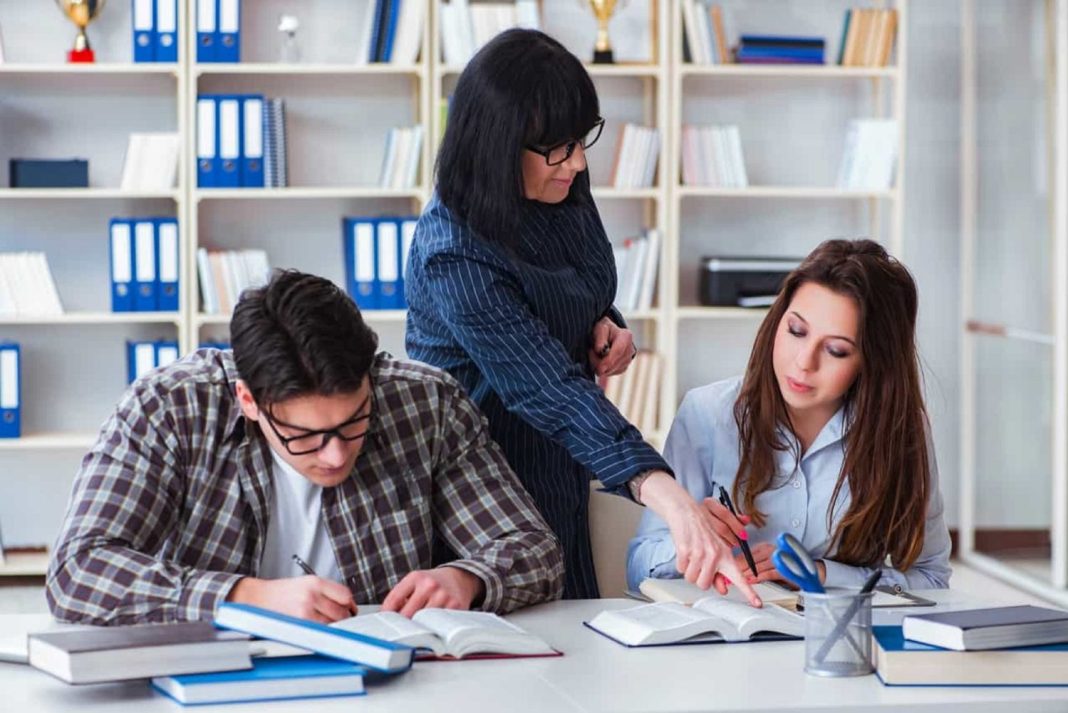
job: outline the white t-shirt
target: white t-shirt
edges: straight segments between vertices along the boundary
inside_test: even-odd
[[[337,582],[343,582],[322,513],[322,487],[313,483],[290,466],[272,448],[272,497],[268,525],[259,574],[259,578],[274,579],[304,576],[305,572],[292,560],[295,553],[308,564],[319,577]]]

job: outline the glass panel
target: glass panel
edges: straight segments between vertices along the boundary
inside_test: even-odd
[[[980,336],[974,339],[975,375],[975,409],[975,436],[976,549],[1046,581],[1050,581],[1049,527],[1051,523],[1053,370],[1051,337],[1053,267],[1049,206],[1049,156],[1053,154],[1048,133],[1047,60],[1045,3],[1037,0],[1020,3],[984,0],[976,2],[978,210],[975,247],[973,313],[968,317],[1006,330],[1005,336]]]

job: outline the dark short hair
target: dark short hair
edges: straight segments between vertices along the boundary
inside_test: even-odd
[[[239,374],[260,406],[264,407],[302,395],[331,395],[358,391],[370,368],[377,350],[378,336],[365,323],[354,301],[332,282],[324,278],[291,270],[276,270],[266,286],[244,292],[234,311],[230,326],[233,354]]]
[[[522,152],[527,145],[549,147],[584,136],[598,121],[600,109],[594,84],[580,61],[556,40],[537,30],[514,29],[498,34],[471,59],[459,78],[450,103],[446,129],[436,162],[437,193],[446,207],[472,228],[481,239],[510,244],[524,195],[521,166]],[[567,201],[590,202],[588,169],[574,180]]]

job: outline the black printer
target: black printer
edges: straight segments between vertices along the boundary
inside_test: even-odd
[[[800,264],[801,258],[770,257],[734,257],[715,256],[702,258],[701,266],[699,302],[706,306],[732,306],[765,307],[772,303],[788,273]]]

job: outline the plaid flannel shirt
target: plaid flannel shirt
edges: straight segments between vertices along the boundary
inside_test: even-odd
[[[239,578],[257,575],[270,514],[272,460],[269,445],[254,423],[244,420],[234,391],[238,374],[230,351],[202,350],[138,381],[125,393],[76,475],[66,518],[51,558],[45,591],[53,614],[60,620],[102,624],[210,619]],[[501,612],[561,596],[563,568],[559,544],[487,432],[484,417],[455,380],[437,369],[380,355],[370,370],[375,407],[367,436],[351,477],[322,493],[324,519],[341,572],[358,603],[377,603],[410,571],[432,568],[435,545],[447,544],[458,557],[447,564],[475,574],[486,583],[482,609]]]

